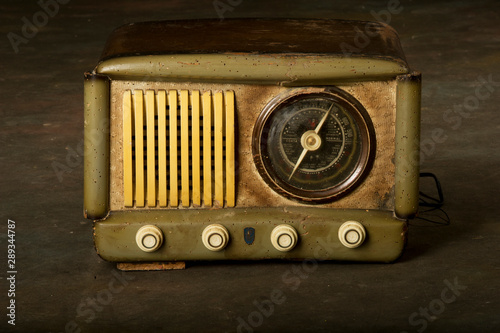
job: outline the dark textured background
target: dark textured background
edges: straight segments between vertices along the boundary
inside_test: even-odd
[[[0,185],[0,309],[0,332],[13,328],[6,323],[7,285],[5,280],[7,248],[7,218],[16,221],[17,277],[16,295],[17,315],[15,329],[20,332],[53,332],[76,331],[87,332],[136,331],[233,332],[237,330],[239,317],[259,324],[255,331],[278,332],[402,332],[473,332],[498,332],[500,328],[500,292],[499,228],[500,93],[500,3],[496,1],[418,1],[400,0],[401,12],[391,16],[391,24],[399,33],[409,64],[423,73],[422,134],[424,146],[422,170],[436,173],[441,179],[446,199],[445,209],[453,222],[446,227],[420,222],[412,222],[408,246],[402,258],[394,264],[374,264],[322,263],[305,274],[299,262],[229,262],[196,264],[183,271],[127,273],[125,281],[112,264],[103,261],[94,252],[91,234],[92,223],[82,218],[82,173],[81,150],[83,126],[83,73],[95,65],[109,33],[116,27],[129,22],[162,19],[217,18],[213,1],[91,1],[73,0],[61,6],[57,14],[15,53],[6,35],[10,32],[21,34],[24,16],[30,21],[41,9],[36,1],[2,1],[0,5]],[[388,9],[386,1],[233,1],[234,7],[224,17],[284,17],[377,19],[370,11],[377,13]],[[276,288],[286,299],[259,323],[256,304],[270,298]],[[439,307],[446,280],[466,286],[452,303]],[[481,76],[499,83],[491,86],[490,95],[479,100],[473,98]],[[52,165],[66,165],[66,172],[58,177]],[[413,313],[435,306],[428,317]],[[93,309],[90,301],[100,297]]]

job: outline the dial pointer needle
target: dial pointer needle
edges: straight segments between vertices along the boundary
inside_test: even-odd
[[[294,168],[289,177],[288,180],[290,180],[298,168],[305,156],[308,151],[305,147],[296,163]]]
[[[292,178],[294,174],[300,165],[306,154],[309,151],[305,146],[291,173],[288,179],[288,182]],[[316,127],[314,131],[317,135],[318,134],[331,111],[334,105],[334,103],[332,103],[332,104],[321,120],[319,124]]]
[[[332,103],[332,104],[315,129],[315,133],[318,134],[318,133],[321,129],[323,125],[331,111],[334,105],[334,103]]]

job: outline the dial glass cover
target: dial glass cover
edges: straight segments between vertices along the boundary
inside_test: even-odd
[[[333,200],[359,183],[369,168],[374,152],[374,131],[370,119],[361,104],[351,96],[338,89],[330,89],[320,92],[296,92],[290,95],[273,100],[261,113],[254,132],[254,156],[259,171],[267,183],[280,194],[307,202]]]

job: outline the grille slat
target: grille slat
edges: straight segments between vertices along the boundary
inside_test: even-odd
[[[145,200],[144,191],[144,131],[143,127],[144,121],[144,105],[143,96],[142,92],[134,95],[134,108],[135,142],[135,202],[137,207],[144,207]]]
[[[192,201],[194,206],[201,206],[201,193],[200,172],[201,168],[200,159],[200,152],[201,148],[200,143],[200,95],[199,91],[193,91],[191,95],[191,117],[192,124],[191,129],[192,129],[191,133],[192,141],[191,147],[192,163],[192,186],[193,190],[192,192],[193,196]]]
[[[225,153],[226,171],[226,182],[227,186],[226,197],[227,205],[231,207],[235,206],[235,120],[234,116],[235,112],[234,107],[235,103],[234,98],[234,93],[231,91],[226,93],[225,106],[226,112],[225,145],[223,145],[223,149]]]
[[[147,202],[149,207],[153,207],[156,206],[156,190],[155,149],[156,144],[155,127],[155,96],[154,91],[150,90],[146,92],[146,114],[147,140],[146,138],[147,146],[147,157],[146,161],[147,167]]]
[[[171,90],[169,93],[169,123],[168,127],[169,129],[168,136],[170,144],[169,148],[170,164],[170,205],[175,207],[178,206],[178,173],[177,175],[178,167],[178,158],[177,154],[178,142],[178,131],[177,124],[178,102],[177,91]]]
[[[157,94],[158,122],[158,195],[159,203],[160,207],[167,207],[167,136],[167,129],[166,120],[167,116],[166,111],[166,91],[158,91]]]
[[[223,97],[221,92],[217,92],[214,97],[214,107],[215,111],[214,120],[214,142],[215,154],[214,163],[215,169],[214,200],[219,202],[223,202],[223,153],[222,148],[223,140],[222,142],[223,132]]]
[[[135,156],[134,148],[135,136],[133,130],[132,103],[132,98],[131,91],[126,91],[123,96],[123,162],[124,172],[123,176],[124,180],[124,204],[127,208],[133,206],[134,201],[133,180],[133,160]]]
[[[187,90],[182,90],[180,95],[181,107],[181,200],[183,207],[188,207],[190,204],[190,193],[189,170],[189,103],[189,94]]]
[[[212,206],[212,152],[212,134],[212,100],[210,91],[203,94],[203,173],[204,177],[203,182],[203,194],[205,206]]]
[[[234,93],[230,91],[212,93],[208,90],[202,94],[198,91],[155,90],[126,90],[123,96],[123,176],[124,192],[123,199],[125,207],[176,208],[180,204],[184,207],[210,207],[216,202],[218,206],[235,207],[235,124]]]

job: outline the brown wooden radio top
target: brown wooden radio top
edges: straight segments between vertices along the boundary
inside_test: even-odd
[[[325,19],[227,19],[223,20],[209,19],[200,20],[181,20],[132,23],[118,28],[110,35],[100,60],[102,61],[113,58],[131,56],[170,54],[200,54],[235,53],[266,54],[298,54],[313,55],[322,54],[343,57],[357,57],[381,59],[397,62],[406,66],[406,61],[396,31],[388,25],[378,22]]]

